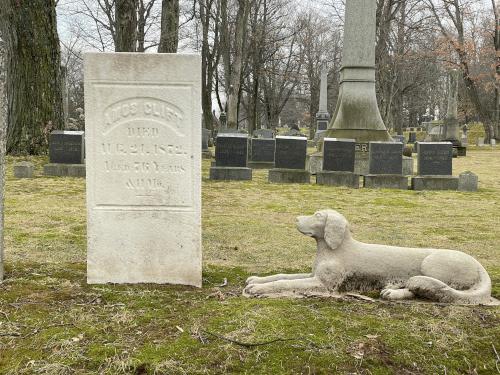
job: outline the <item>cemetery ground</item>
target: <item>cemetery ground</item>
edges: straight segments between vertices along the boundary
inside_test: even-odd
[[[46,158],[32,158],[38,168],[35,179],[13,179],[12,164],[22,158],[9,158],[5,201],[6,279],[0,286],[0,373],[79,374],[103,373],[200,374],[240,373],[257,374],[323,374],[346,373],[369,374],[490,374],[500,372],[500,309],[496,307],[475,307],[414,303],[392,303],[351,298],[345,300],[319,299],[248,299],[240,296],[247,276],[289,272],[309,272],[315,253],[315,242],[295,230],[295,216],[330,207],[347,216],[357,240],[391,245],[458,249],[475,256],[492,276],[493,296],[500,299],[500,150],[470,149],[466,158],[454,159],[454,175],[469,169],[480,176],[479,193],[399,191],[337,188],[313,185],[272,185],[267,183],[267,170],[254,170],[253,182],[221,182],[208,180],[209,161],[203,161],[203,289],[164,285],[86,285],[86,219],[84,179],[40,176]]]

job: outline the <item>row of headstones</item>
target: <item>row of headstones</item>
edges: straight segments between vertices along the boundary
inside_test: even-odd
[[[55,130],[50,133],[49,140],[49,163],[44,166],[44,175],[51,176],[85,177],[85,133],[82,131],[77,131]],[[35,168],[34,163],[23,161],[14,164],[14,176],[17,178],[32,178],[34,174]]]
[[[278,136],[275,140],[251,139],[250,163],[248,160],[248,137],[243,134],[223,134],[216,138],[216,160],[210,171],[210,178],[216,180],[252,180],[252,169],[267,165],[271,168],[269,172],[269,182],[285,182],[310,183],[310,175],[306,168],[307,139],[303,137],[294,137]],[[417,155],[418,174],[411,179],[411,189],[416,190],[464,190],[473,191],[477,190],[477,176],[469,172],[458,177],[452,176],[452,144],[448,142],[417,142]],[[403,175],[403,144],[398,142],[369,142],[369,174],[363,177],[363,186],[370,188],[389,188],[408,189],[408,177]],[[354,172],[356,142],[352,139],[325,138],[323,146],[323,162],[322,171],[317,173],[316,180],[317,184],[359,188],[360,176]]]

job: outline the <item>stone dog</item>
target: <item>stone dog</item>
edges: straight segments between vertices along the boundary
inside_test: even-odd
[[[406,300],[418,297],[436,302],[464,304],[496,304],[500,302],[491,297],[491,281],[489,275],[480,263],[470,256],[460,251],[417,248],[409,248],[362,243],[352,238],[347,220],[339,213],[333,210],[321,210],[310,216],[298,216],[297,227],[300,232],[315,239],[317,243],[317,254],[310,274],[281,274],[265,277],[250,277],[244,290],[244,296],[293,296],[316,295],[334,295],[343,292],[381,290],[381,298],[388,300]]]

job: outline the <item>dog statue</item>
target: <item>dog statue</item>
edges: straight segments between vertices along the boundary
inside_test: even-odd
[[[300,232],[315,239],[317,243],[317,254],[310,274],[281,274],[265,277],[253,276],[247,279],[247,284],[243,292],[244,296],[282,296],[337,295],[343,292],[381,290],[380,297],[387,300],[405,300],[420,298],[436,302],[460,304],[499,304],[497,300],[491,297],[491,281],[489,275],[480,263],[470,256],[459,251],[417,248],[409,248],[362,243],[352,238],[347,220],[339,213],[333,210],[321,210],[310,216],[298,216],[297,227]]]

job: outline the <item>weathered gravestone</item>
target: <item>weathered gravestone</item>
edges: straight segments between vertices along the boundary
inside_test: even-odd
[[[252,169],[247,167],[248,147],[248,137],[246,134],[230,133],[219,133],[216,139],[215,162],[215,166],[210,168],[210,179],[217,180],[252,180]]]
[[[460,174],[459,176],[458,191],[474,192],[478,190],[478,176],[470,171],[467,171]]]
[[[310,176],[309,172],[305,170],[307,147],[307,137],[283,136],[277,136],[274,163],[275,161],[275,168],[269,170],[269,182],[282,183],[310,183]]]
[[[355,161],[355,147],[356,143],[354,139],[325,138],[323,145],[323,171],[316,173],[316,178],[317,184],[323,185],[340,186],[346,186],[355,188],[359,188],[359,175],[353,173]]]
[[[408,189],[408,179],[402,175],[403,165],[402,157],[403,149],[403,144],[394,142],[370,142],[369,149],[369,174],[364,177],[364,186],[370,188],[381,188],[404,189]]]
[[[86,123],[88,240],[87,277],[89,283],[168,283],[201,286],[201,154],[200,110],[201,106],[201,62],[199,56],[175,54],[87,53],[84,58]]]
[[[210,129],[202,128],[202,157],[205,159],[210,159],[212,158],[212,154],[210,150],[209,149],[209,144],[211,133]]]
[[[202,151],[207,151],[209,146],[210,133],[211,133],[209,129],[203,128],[202,129]]]
[[[55,130],[50,133],[49,142],[49,164],[44,165],[44,174],[51,176],[60,176],[85,177],[85,133],[80,131]]]
[[[452,176],[452,169],[453,147],[452,142],[417,142],[417,176],[412,177],[412,190],[456,190],[458,187],[458,178]]]
[[[251,149],[249,167],[254,169],[259,168],[274,168],[274,158],[276,143],[275,139],[263,138],[252,138],[251,141]]]
[[[17,178],[33,178],[34,168],[34,164],[30,162],[24,161],[16,163],[15,163],[13,167],[14,175]]]

